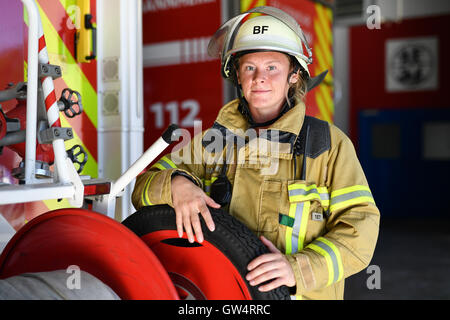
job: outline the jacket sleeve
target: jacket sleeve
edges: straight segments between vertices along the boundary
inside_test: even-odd
[[[201,144],[202,134],[197,135],[182,148],[162,157],[148,170],[141,174],[137,177],[132,196],[132,202],[136,210],[144,206],[162,204],[167,204],[173,207],[171,189],[171,181],[173,173],[179,173],[191,179],[197,185],[202,189],[202,179],[205,170],[202,161],[202,146]]]
[[[332,135],[332,147],[328,161],[327,182],[329,197],[329,216],[327,220],[325,233],[310,243],[302,250],[295,254],[287,256],[296,276],[296,294],[300,295],[309,291],[321,289],[346,278],[362,270],[368,266],[372,258],[378,236],[380,215],[373,198],[363,171],[356,154],[353,144],[347,136],[335,127],[331,125]]]

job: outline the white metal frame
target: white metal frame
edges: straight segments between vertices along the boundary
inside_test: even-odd
[[[38,45],[40,30],[42,26],[38,8],[34,0],[22,0],[27,11],[29,20],[28,53],[28,74],[27,97],[27,109],[26,114],[27,124],[26,135],[25,168],[24,185],[4,186],[0,186],[0,205],[28,202],[43,198],[40,200],[48,199],[50,193],[53,199],[68,198],[72,206],[80,207],[83,203],[83,185],[79,176],[73,164],[66,153],[63,139],[58,139],[53,142],[53,147],[55,154],[56,179],[49,184],[49,180],[36,179],[35,175],[36,153],[37,117],[38,73],[38,65],[39,61],[38,50]]]
[[[38,88],[38,48],[39,30],[42,26],[38,8],[34,0],[21,0],[25,6],[29,17],[28,64],[27,109],[27,114],[25,172],[25,185],[0,185],[0,205],[20,203],[52,199],[60,199],[67,198],[73,207],[82,207],[84,198],[84,185],[71,160],[67,156],[64,145],[64,141],[60,139],[54,141],[53,148],[55,155],[55,168],[56,176],[52,179],[36,179],[35,174],[36,149],[37,92]],[[111,182],[110,194],[95,197],[93,206],[94,211],[105,214],[114,219],[116,198],[120,196],[124,188],[132,182],[139,173],[147,167],[169,144],[161,137],[118,178],[115,182]]]
[[[125,187],[131,183],[139,173],[143,171],[158,155],[166,149],[169,144],[164,141],[161,136],[153,145],[148,148],[144,154],[140,157],[129,167],[127,171],[120,176],[111,186],[111,190],[109,194],[98,197],[93,205],[93,210],[107,215],[110,217],[114,218],[115,208],[115,201]]]

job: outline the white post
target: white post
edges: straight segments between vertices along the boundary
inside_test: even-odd
[[[25,175],[24,179],[26,184],[32,183],[35,179],[36,140],[37,122],[37,99],[38,77],[38,51],[39,29],[39,23],[40,19],[38,9],[34,0],[22,0],[23,3],[27,11],[29,24],[28,35],[28,68],[27,72],[28,76],[27,93],[27,102],[26,119],[27,123],[26,136],[25,167]]]
[[[132,48],[132,39],[135,35],[131,31],[130,25],[137,22],[135,21],[129,21],[129,13],[136,4],[137,1],[120,0],[120,79],[121,87],[120,96],[121,100],[120,104],[121,126],[120,124],[121,148],[120,152],[121,160],[120,174],[123,174],[130,165],[130,160],[129,147],[131,142],[129,134],[130,130],[130,120],[129,122],[130,110],[134,108],[131,97],[133,93],[131,85],[132,74],[136,71],[131,68],[132,53],[134,48]],[[123,197],[118,202],[120,205],[121,221],[127,215],[129,199],[129,190],[125,190]]]
[[[142,49],[143,45],[142,34],[142,1],[129,1],[121,0],[122,9],[121,26],[122,38],[121,47],[127,49],[126,54],[122,55],[122,65],[125,69],[121,78],[122,84],[122,88],[126,87],[126,97],[124,92],[123,98],[127,100],[126,106],[128,106],[127,110],[122,110],[123,119],[122,124],[122,172],[126,171],[130,165],[136,161],[143,153],[143,82]],[[131,197],[133,185],[131,182],[124,190],[124,194],[121,200],[121,208],[122,220],[124,219],[134,211],[131,201]],[[125,5],[126,9],[122,7]]]
[[[143,154],[143,83],[142,54],[142,1],[134,0],[97,0],[97,18],[98,88],[99,105],[98,122],[99,177],[104,177],[110,179],[116,179],[121,176],[137,158]],[[131,194],[133,186],[129,185],[125,190],[122,197],[118,199],[116,206],[116,219],[124,219],[134,210],[131,203]],[[116,76],[110,76],[113,65],[116,72]]]
[[[123,171],[121,161],[122,163],[121,151],[123,148],[122,143],[121,132],[122,122],[121,113],[128,108],[127,104],[123,105],[122,93],[122,67],[123,61],[121,56],[122,48],[125,44],[122,44],[120,28],[121,24],[121,0],[97,0],[97,53],[98,107],[98,169],[99,178],[106,178],[112,180],[117,179]],[[106,208],[107,204],[103,203],[104,209],[94,211],[103,212]],[[120,202],[117,206],[120,211]],[[114,214],[110,217],[114,218]]]

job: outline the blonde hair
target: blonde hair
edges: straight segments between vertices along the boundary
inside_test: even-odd
[[[290,104],[290,100],[294,100],[296,105],[297,104],[301,102],[305,102],[307,90],[307,83],[303,76],[303,74],[301,71],[301,67],[297,70],[298,79],[295,83],[291,83],[288,85],[290,85],[289,89],[287,93],[286,99],[291,108],[292,107]],[[289,56],[291,70],[295,70],[295,66],[296,62],[294,57]],[[291,77],[293,75],[290,75],[289,78]]]
[[[294,83],[290,84],[290,87],[288,91],[288,97],[290,98],[294,98],[296,103],[303,102],[305,101],[307,90],[306,82],[301,75],[302,74],[299,74],[298,81]]]

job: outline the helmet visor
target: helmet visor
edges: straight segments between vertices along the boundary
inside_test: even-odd
[[[208,46],[208,53],[210,57],[217,58],[221,58],[225,52],[229,50],[225,50],[229,45],[231,36],[237,28],[236,28],[245,17],[249,13],[243,13],[229,20],[222,25],[215,33],[210,40]]]

